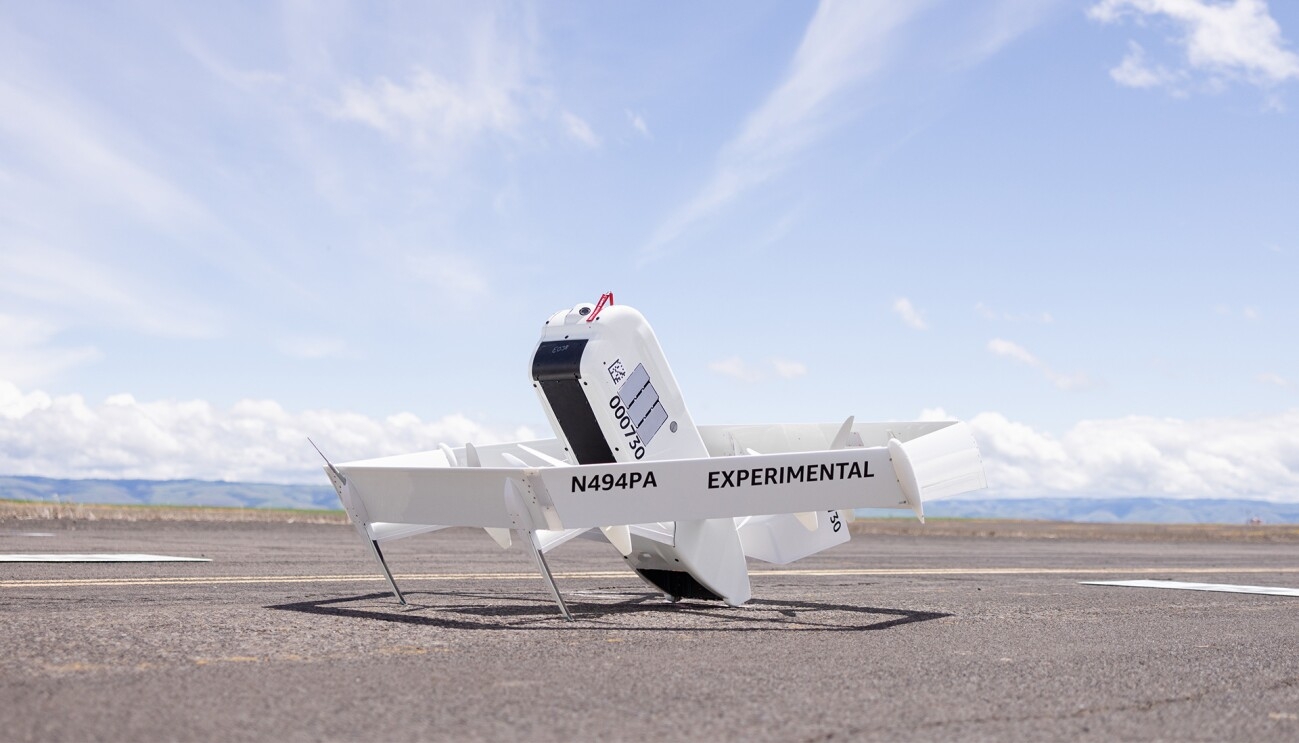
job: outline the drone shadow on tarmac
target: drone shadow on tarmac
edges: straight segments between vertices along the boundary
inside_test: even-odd
[[[833,632],[881,630],[953,616],[948,613],[885,608],[796,600],[753,599],[741,608],[687,600],[673,604],[666,602],[660,594],[623,591],[588,591],[565,594],[574,623],[564,622],[553,602],[542,598],[497,593],[416,591],[406,592],[407,606],[398,605],[388,592],[272,605],[270,609],[329,616],[467,630],[506,630],[611,627],[626,631],[656,631],[689,629],[693,631],[788,631]]]

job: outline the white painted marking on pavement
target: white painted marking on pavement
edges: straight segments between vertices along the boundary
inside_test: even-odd
[[[1183,582],[1156,580],[1133,580],[1131,581],[1080,581],[1081,584],[1090,585],[1152,588],[1252,594],[1299,597],[1299,589],[1292,588]]]
[[[1299,573],[1299,567],[1212,567],[1070,568],[942,568],[920,569],[814,569],[756,570],[749,574],[755,578],[803,576],[817,577],[952,576],[981,576],[1014,575],[1033,576],[1078,575],[1206,574]],[[322,583],[380,582],[384,580],[381,574],[326,575],[232,576],[149,577],[129,578],[69,578],[0,580],[0,588],[102,587],[184,585]],[[393,577],[400,581],[482,581],[537,580],[537,572],[495,573],[398,574]],[[634,574],[626,570],[557,572],[553,576],[560,579],[590,579],[631,578]]]
[[[96,553],[90,554],[48,553],[10,554],[0,553],[0,562],[80,563],[103,562],[210,562],[209,558],[200,558],[131,553]]]

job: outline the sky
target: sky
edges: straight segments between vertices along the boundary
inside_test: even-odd
[[[541,325],[551,312],[612,293],[652,323],[698,423],[959,419],[970,422],[985,457],[991,496],[1299,497],[1299,3],[1256,0],[882,0],[724,3],[0,2],[0,473],[62,477],[185,478],[324,483],[307,435],[338,461],[452,445],[551,435],[526,374]]]

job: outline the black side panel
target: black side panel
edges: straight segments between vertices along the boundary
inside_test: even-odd
[[[616,460],[603,435],[584,394],[580,380],[541,380],[540,384],[578,463],[583,465],[612,463]]]
[[[580,375],[580,364],[587,340],[542,342],[539,346],[533,360],[532,376],[540,385],[572,450],[574,456],[579,464],[602,464],[616,461],[583,391]]]
[[[576,340],[553,341],[540,343],[534,356],[532,368],[532,376],[535,381],[542,381],[564,379],[580,379],[580,363],[588,340]]]
[[[683,598],[719,601],[723,599],[698,582],[690,573],[682,571],[655,570],[646,569],[637,571],[640,575],[666,593],[677,598]]]

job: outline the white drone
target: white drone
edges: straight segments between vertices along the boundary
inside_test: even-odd
[[[380,550],[379,543],[451,526],[482,527],[505,549],[515,533],[531,555],[565,619],[572,618],[546,564],[545,553],[579,535],[608,540],[637,575],[673,602],[684,598],[722,601],[736,607],[751,599],[746,557],[784,565],[849,540],[844,513],[863,507],[909,509],[923,521],[923,500],[986,487],[979,449],[965,424],[953,421],[854,424],[852,416],[840,424],[695,425],[653,332],[641,313],[604,295],[599,302],[557,312],[546,321],[530,367],[533,384],[556,438],[453,448],[327,465],[326,471],[357,531],[370,548],[398,601],[405,603]]]

